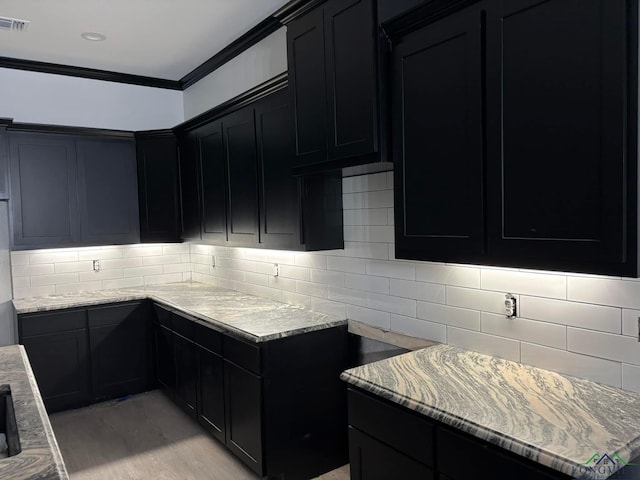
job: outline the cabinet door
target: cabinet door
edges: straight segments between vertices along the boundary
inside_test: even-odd
[[[149,359],[149,326],[144,314],[143,304],[137,303],[92,308],[88,310],[89,337],[91,357],[92,389],[93,401],[97,402],[103,400],[141,392],[146,390],[148,383]]]
[[[288,90],[284,89],[257,102],[255,109],[257,152],[259,171],[260,243],[269,248],[294,248],[300,245],[300,234],[299,230],[300,218],[299,203],[300,205],[298,178],[292,175],[291,170],[295,160],[293,137],[293,129]]]
[[[176,242],[180,237],[180,219],[178,177],[178,153],[176,137],[171,134],[145,134],[136,136],[138,176],[138,193],[140,213],[140,239],[141,243],[152,242]]]
[[[130,140],[92,139],[90,140],[77,140],[79,202],[80,208],[81,240],[83,244],[123,244],[140,242],[137,185],[137,172],[134,142]]]
[[[481,13],[476,8],[470,8],[408,35],[393,50],[393,99],[396,257],[440,261],[462,261],[477,258],[483,250],[483,165]]]
[[[210,433],[221,441],[225,443],[225,421],[223,361],[222,357],[198,346],[198,394],[197,398],[198,420],[201,425]]]
[[[70,137],[59,135],[48,135],[11,132],[10,137],[10,163],[13,245],[18,248],[73,245],[80,239],[78,208],[78,198],[76,174],[77,170],[75,143]]]
[[[9,138],[5,127],[0,124],[0,200],[9,199]]]
[[[349,450],[351,474],[351,480],[387,480],[393,478],[400,478],[410,480],[427,480],[435,478],[433,471],[424,465],[352,427],[349,427]]]
[[[173,342],[173,334],[171,330],[164,326],[154,322],[154,342],[156,363],[155,368],[157,381],[159,385],[168,396],[173,399],[175,395],[176,376],[175,357]]]
[[[564,269],[612,274],[635,272],[636,245],[636,174],[630,175],[627,164],[636,163],[636,150],[626,148],[635,140],[635,113],[627,114],[637,94],[635,84],[627,78],[628,24],[638,21],[628,13],[626,1],[620,0],[493,0],[487,6],[487,69],[489,252],[492,257],[531,268]]]
[[[197,376],[197,368],[196,345],[191,341],[181,336],[174,333],[174,349],[176,372],[175,401],[186,413],[195,418],[197,415],[197,406],[196,402],[197,392],[196,388]]]
[[[287,42],[289,83],[293,100],[296,158],[296,165],[300,166],[326,161],[327,149],[327,132],[326,128],[327,118],[326,106],[324,20],[322,7],[316,9],[287,25]]]
[[[227,216],[228,241],[234,244],[248,246],[258,245],[258,192],[255,121],[253,108],[246,108],[224,118],[223,121],[228,179]]]
[[[198,139],[195,133],[188,133],[178,137],[179,159],[180,189],[181,221],[181,238],[184,240],[193,240],[197,241],[201,240],[201,213],[202,209],[201,200],[200,147]]]
[[[377,102],[377,27],[374,15],[374,0],[329,0],[324,7],[324,22],[326,45],[326,74],[328,126],[327,131],[328,156],[329,160],[377,152]]]
[[[214,243],[223,243],[227,241],[226,181],[226,176],[222,122],[215,121],[197,130],[196,134],[198,151],[201,167],[202,215],[201,221],[202,229],[202,239]]]
[[[261,476],[263,472],[262,447],[262,385],[261,378],[230,362],[225,361],[224,371],[225,377],[227,447],[254,471]]]

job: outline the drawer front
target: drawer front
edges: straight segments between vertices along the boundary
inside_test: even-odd
[[[202,324],[196,323],[194,326],[194,340],[197,344],[210,351],[218,354],[222,354],[222,334],[219,332]]]
[[[136,316],[140,317],[141,309],[141,302],[134,302],[132,303],[97,307],[88,309],[88,321],[89,327],[94,327],[118,324],[122,323]]]
[[[154,304],[153,307],[154,312],[156,321],[160,324],[172,330],[172,318],[171,311],[166,308],[161,306],[157,304]]]
[[[435,428],[433,424],[417,415],[406,411],[399,407],[394,406],[349,388],[348,396],[349,424],[414,459],[429,466],[434,466],[434,434]]]
[[[20,331],[21,338],[26,337],[54,333],[77,330],[86,328],[86,310],[66,310],[45,313],[29,314],[19,315]]]
[[[512,478],[520,480],[548,480],[569,479],[570,477],[559,472],[555,472],[543,466],[531,465],[514,457],[510,453],[496,446],[491,445],[479,439],[472,438],[467,435],[455,432],[442,426],[437,431],[437,448],[438,470],[451,478],[475,478],[478,472],[483,472],[483,478]]]
[[[182,336],[187,339],[192,341],[194,337],[194,327],[196,323],[194,321],[187,317],[173,311],[172,316],[172,328],[174,332]]]
[[[260,374],[262,371],[260,346],[247,343],[225,335],[223,339],[223,354],[224,358],[254,373]]]

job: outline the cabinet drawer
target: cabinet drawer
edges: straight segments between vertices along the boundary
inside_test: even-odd
[[[202,324],[196,323],[194,326],[194,341],[199,345],[212,352],[220,354],[222,353],[222,334],[219,332]]]
[[[189,340],[193,340],[194,336],[194,330],[195,322],[189,318],[182,315],[174,312],[172,315],[172,330],[176,333],[180,335]]]
[[[348,395],[349,425],[354,427],[383,442],[426,465],[433,466],[434,460],[434,425],[415,414],[403,410],[399,407],[392,406],[362,393],[349,389]]]
[[[154,304],[153,307],[154,312],[156,321],[160,324],[172,330],[172,318],[171,311],[166,308],[156,304]]]
[[[228,336],[224,336],[223,343],[223,356],[232,362],[254,373],[260,374],[262,370],[260,350],[259,346],[247,343]]]
[[[139,313],[141,306],[140,301],[132,303],[91,308],[88,311],[88,321],[89,327],[94,327],[119,324]]]
[[[483,472],[484,478],[516,478],[520,480],[548,480],[569,479],[570,477],[554,471],[542,465],[529,464],[524,457],[520,460],[516,458],[509,452],[478,439],[471,438],[467,435],[458,433],[446,428],[442,427],[437,430],[437,455],[439,471],[452,478],[475,478],[478,472]]]
[[[21,338],[31,336],[77,330],[86,328],[86,310],[70,310],[68,311],[58,311],[50,313],[43,313],[20,315],[19,317]]]

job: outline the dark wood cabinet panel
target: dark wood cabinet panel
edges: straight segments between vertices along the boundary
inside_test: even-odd
[[[303,224],[303,238],[305,249],[311,251],[330,249],[344,249],[342,176],[339,170],[325,173],[305,175],[301,180],[302,192]]]
[[[91,358],[92,398],[94,402],[142,392],[148,389],[149,380],[149,325],[144,313],[145,304],[137,303],[92,308],[88,310],[88,321]]]
[[[628,25],[637,26],[637,19],[631,18],[625,1],[592,0],[542,1],[536,0],[494,1],[487,3],[487,70],[488,226],[490,254],[540,268],[568,267],[599,273],[618,273],[636,268],[636,240],[627,236],[627,229],[636,230],[636,175],[628,167],[628,159],[636,160],[635,148],[628,150],[629,140],[635,138],[635,119],[628,123],[627,110],[636,96],[636,80],[627,78]]]
[[[77,171],[75,143],[72,137],[15,132],[10,132],[10,160],[12,228],[13,247],[22,248],[41,246],[59,246],[72,245],[80,240],[80,232],[78,206]]]
[[[0,200],[9,199],[9,137],[4,126],[0,122]]]
[[[481,11],[475,8],[469,8],[451,17],[430,25],[403,38],[393,53],[394,94],[393,99],[393,122],[397,127],[394,138],[395,160],[395,232],[397,257],[431,260],[462,261],[478,257],[484,250],[483,168],[482,53]]]
[[[196,388],[197,374],[197,358],[196,345],[191,341],[179,335],[174,333],[173,343],[174,349],[176,378],[175,391],[175,402],[189,415],[195,418],[197,415],[197,392]]]
[[[192,240],[197,241],[201,240],[201,225],[202,221],[201,190],[200,156],[199,152],[200,148],[198,139],[195,132],[190,132],[178,136],[179,166],[180,192],[181,224],[181,238],[185,240]]]
[[[227,174],[225,166],[225,156],[223,136],[223,125],[221,121],[215,121],[197,130],[195,134],[197,139],[197,155],[200,159],[201,171],[201,183],[202,201],[201,208],[202,214],[201,224],[202,240],[221,243],[227,241],[227,218],[226,195]]]
[[[255,124],[253,107],[248,107],[223,118],[223,125],[226,161],[227,181],[227,229],[228,241],[233,245],[253,246],[258,244],[258,191]]]
[[[377,97],[377,25],[375,19],[374,4],[373,0],[329,0],[324,7],[324,22],[326,46],[327,135],[328,159],[335,159],[373,153],[378,150]]]
[[[198,393],[197,398],[198,420],[201,425],[211,434],[219,440],[224,443],[226,434],[225,413],[224,380],[224,362],[221,356],[202,347],[198,347]]]
[[[293,176],[291,170],[295,160],[292,115],[287,88],[283,89],[255,103],[257,155],[259,174],[259,194],[260,244],[268,248],[296,248],[301,244],[300,220],[299,179]]]
[[[262,445],[262,378],[230,362],[225,361],[224,369],[225,377],[227,446],[231,451],[239,457],[254,471],[261,476],[263,472]]]
[[[327,161],[327,119],[326,104],[324,18],[322,8],[318,8],[288,25],[287,30],[289,84],[293,102],[295,133],[296,165],[306,165]]]
[[[122,244],[139,242],[139,219],[137,185],[137,173],[134,141],[128,140],[93,139],[81,139],[76,141],[78,172],[78,196],[79,200],[81,243],[86,244]]]
[[[158,323],[154,323],[154,339],[155,361],[155,371],[157,383],[168,397],[174,399],[175,397],[176,375],[175,356],[173,342],[174,338],[173,332],[168,328]]]
[[[140,239],[141,243],[156,242],[177,242],[180,237],[180,220],[178,172],[178,150],[176,137],[171,133],[162,133],[144,132],[136,135],[138,183],[138,192],[140,216]]]

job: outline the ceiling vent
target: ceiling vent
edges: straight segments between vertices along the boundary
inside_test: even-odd
[[[6,17],[0,17],[0,30],[6,30],[27,31],[30,21]]]

